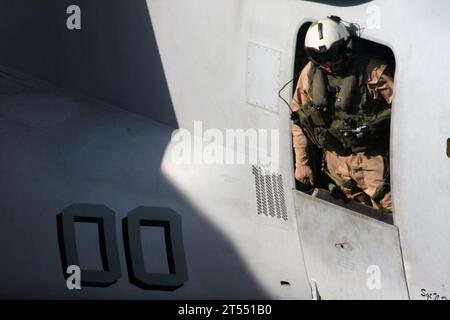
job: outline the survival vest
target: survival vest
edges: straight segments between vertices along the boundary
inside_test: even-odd
[[[345,75],[340,76],[334,75],[328,75],[316,65],[312,64],[308,77],[309,90],[305,93],[308,97],[308,103],[302,106],[299,111],[300,125],[311,142],[320,148],[333,151],[342,156],[363,152],[383,155],[387,153],[389,145],[390,122],[391,108],[385,100],[375,100],[370,98],[368,93],[365,73],[370,59],[367,55],[361,54],[354,58]]]

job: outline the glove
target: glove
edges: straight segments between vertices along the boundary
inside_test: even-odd
[[[315,184],[315,180],[310,166],[308,165],[303,165],[297,164],[296,167],[295,172],[295,176],[296,180],[305,185],[309,185],[314,186]]]

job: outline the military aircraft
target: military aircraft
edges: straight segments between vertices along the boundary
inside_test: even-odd
[[[450,296],[450,182],[450,92],[448,88],[449,35],[449,1],[407,1],[195,0],[189,1],[167,0],[45,0],[1,0],[0,5],[0,227],[0,298],[18,299],[446,299]],[[294,175],[290,112],[278,95],[289,101],[292,96],[292,83],[281,93],[280,88],[297,74],[305,63],[302,40],[309,24],[317,18],[333,15],[360,26],[362,42],[395,61],[395,95],[391,125],[390,164],[394,208],[392,218],[361,206],[336,200],[325,190],[317,189],[310,194],[297,190]],[[183,163],[173,159],[185,137],[194,145],[213,141],[215,156],[231,151],[233,156],[237,145],[217,138],[228,129],[270,137],[278,141],[263,153],[277,151],[275,156],[264,162],[205,161],[203,148]],[[81,287],[74,286],[79,266]],[[276,170],[266,165],[276,163]],[[248,147],[243,156],[252,153]]]

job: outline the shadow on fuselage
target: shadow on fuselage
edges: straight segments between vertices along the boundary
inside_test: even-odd
[[[160,172],[161,162],[172,133],[178,126],[145,1],[100,0],[90,1],[45,0],[38,3],[25,0],[4,0],[0,6],[0,65],[8,67],[8,72],[0,73],[2,84],[18,90],[0,89],[0,143],[2,150],[0,160],[1,174],[0,193],[1,226],[0,247],[3,262],[0,267],[0,298],[147,299],[245,298],[262,299],[268,297],[227,237],[207,220]],[[110,288],[84,288],[80,291],[70,291],[66,288],[58,246],[56,215],[72,203],[104,204],[116,213],[117,234],[121,234],[120,223],[129,211],[139,206],[167,206],[178,212],[183,217],[183,230],[189,279],[184,286],[174,292],[147,291],[133,286],[127,278],[125,255],[121,236],[117,239],[123,277]],[[70,32],[66,27],[66,8],[72,4],[78,4],[82,11],[82,30]],[[42,85],[23,76],[11,73],[12,68],[48,82]],[[79,243],[82,248],[96,245],[88,235],[81,233]],[[222,270],[233,270],[233,279],[224,279]],[[227,261],[216,258],[226,252]],[[100,259],[94,253],[87,258]]]
[[[48,81],[62,88],[68,88],[106,102],[124,109],[150,118],[173,127],[177,126],[176,120],[155,38],[149,17],[146,1],[94,0],[45,0],[38,3],[26,0],[3,0],[0,5],[0,63]],[[66,13],[68,7],[75,4],[80,7],[81,30],[68,30],[67,21],[73,15]]]

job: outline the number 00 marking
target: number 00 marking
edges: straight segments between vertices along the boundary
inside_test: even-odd
[[[181,216],[171,209],[159,207],[139,207],[129,212],[122,222],[123,238],[130,282],[140,288],[150,290],[168,290],[172,291],[183,285],[188,280],[182,233]],[[81,286],[94,286],[107,287],[115,283],[122,276],[118,251],[115,218],[115,213],[105,205],[85,204],[73,204],[63,210],[57,217],[57,223],[60,251],[64,275],[67,276],[65,271],[69,265],[79,265],[79,260],[75,232],[75,223],[94,222],[98,224],[103,270],[81,270]],[[164,229],[166,251],[169,268],[169,274],[150,273],[145,270],[144,257],[141,239],[141,226],[156,226]]]

